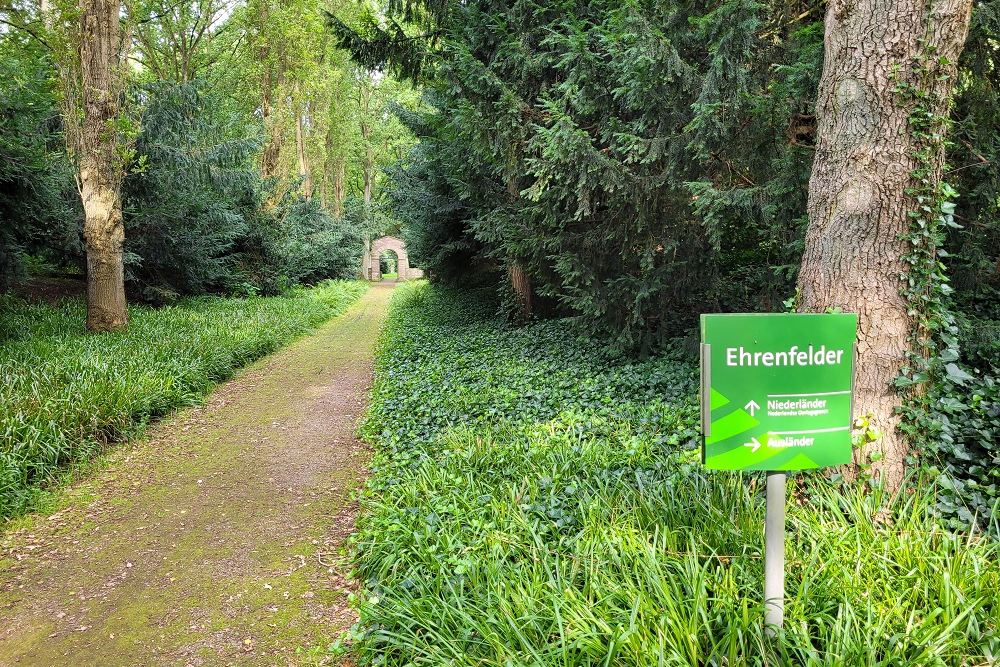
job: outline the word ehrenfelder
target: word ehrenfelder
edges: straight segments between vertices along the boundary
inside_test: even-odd
[[[825,344],[816,349],[811,345],[805,350],[799,350],[798,346],[791,346],[788,351],[769,352],[747,352],[743,346],[737,348],[731,347],[726,349],[726,366],[803,366],[826,365],[840,365],[842,361],[844,350],[827,350]]]

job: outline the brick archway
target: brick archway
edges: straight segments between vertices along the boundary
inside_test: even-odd
[[[363,270],[364,276],[367,280],[377,281],[381,280],[381,276],[379,260],[382,253],[387,250],[391,250],[395,252],[398,258],[398,281],[411,280],[423,277],[423,271],[410,265],[405,245],[401,238],[390,236],[385,236],[372,241],[369,249],[365,254]]]

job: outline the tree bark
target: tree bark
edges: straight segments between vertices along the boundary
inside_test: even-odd
[[[296,143],[299,175],[302,180],[303,191],[306,198],[311,198],[313,189],[312,180],[306,152],[304,131],[303,124],[303,115],[304,111],[300,102],[296,111]]]
[[[270,65],[266,65],[266,69],[263,80],[262,109],[262,121],[268,137],[261,154],[261,177],[266,180],[276,175],[281,149],[281,134],[280,119],[276,117],[276,106],[273,99],[273,91],[276,86]]]
[[[968,29],[972,0],[830,0],[826,17],[824,66],[817,101],[817,143],[808,196],[809,225],[798,283],[801,292],[800,309],[805,312],[822,312],[830,306],[859,314],[859,324],[855,379],[855,414],[869,414],[882,437],[855,453],[855,462],[845,473],[856,474],[858,465],[881,453],[872,470],[888,488],[897,488],[904,475],[908,443],[898,428],[900,399],[892,384],[907,361],[915,325],[902,291],[907,241],[903,238],[916,204],[908,194],[920,147],[909,126],[911,103],[895,89],[901,82],[927,90],[934,114],[947,114],[957,63]],[[914,68],[923,56],[929,56],[938,76],[922,77]],[[938,179],[943,167],[943,152],[935,157]]]
[[[332,209],[335,217],[343,217],[343,207],[346,197],[346,157],[341,155],[337,157],[335,168],[333,174],[333,194]]]
[[[119,111],[119,97],[121,90],[120,51],[121,45],[119,19],[121,6],[119,0],[81,0],[80,64],[83,111],[79,135],[79,186],[85,217],[84,232],[87,254],[87,328],[93,331],[109,331],[124,327],[128,320],[124,288],[123,253],[124,233],[120,189],[123,176],[122,158],[118,153],[117,132],[112,128]]]
[[[517,299],[519,314],[521,318],[526,319],[532,315],[533,311],[533,306],[531,277],[523,268],[520,264],[511,264],[508,269],[508,273],[512,287]]]
[[[282,128],[278,115],[280,100],[275,101],[283,78],[280,66],[281,58],[278,59],[278,64],[272,63],[272,53],[267,37],[267,28],[270,18],[270,2],[264,0],[256,4],[252,13],[256,18],[259,42],[257,56],[262,66],[261,83],[261,113],[263,126],[268,137],[260,156],[261,177],[266,180],[276,175],[281,152],[282,140]]]
[[[343,214],[343,206],[346,195],[346,159],[341,148],[335,145],[335,126],[332,120],[327,130],[325,142],[325,150],[326,156],[323,182],[325,197],[324,205],[328,205],[334,216],[340,218]],[[331,194],[327,195],[325,187],[327,180],[331,181]]]
[[[374,154],[371,142],[372,135],[371,116],[371,97],[372,91],[370,79],[366,79],[360,83],[358,95],[360,117],[359,128],[364,143],[363,176],[363,200],[367,211],[372,198],[374,174]]]
[[[363,167],[363,174],[364,190],[363,199],[366,210],[369,208],[372,198],[373,190],[373,181],[374,161],[370,146],[366,150],[366,155]]]

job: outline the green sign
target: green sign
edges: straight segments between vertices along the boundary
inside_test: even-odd
[[[851,462],[851,434],[854,349],[858,317],[853,314],[714,314],[701,317],[702,423],[704,436],[703,463],[712,469],[788,471],[839,465]]]

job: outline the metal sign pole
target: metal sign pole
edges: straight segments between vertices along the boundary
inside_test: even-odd
[[[784,611],[784,548],[785,526],[785,497],[786,473],[769,471],[766,475],[765,557],[764,558],[765,575],[764,586],[765,610],[765,631],[768,636],[773,636],[782,628]]]

